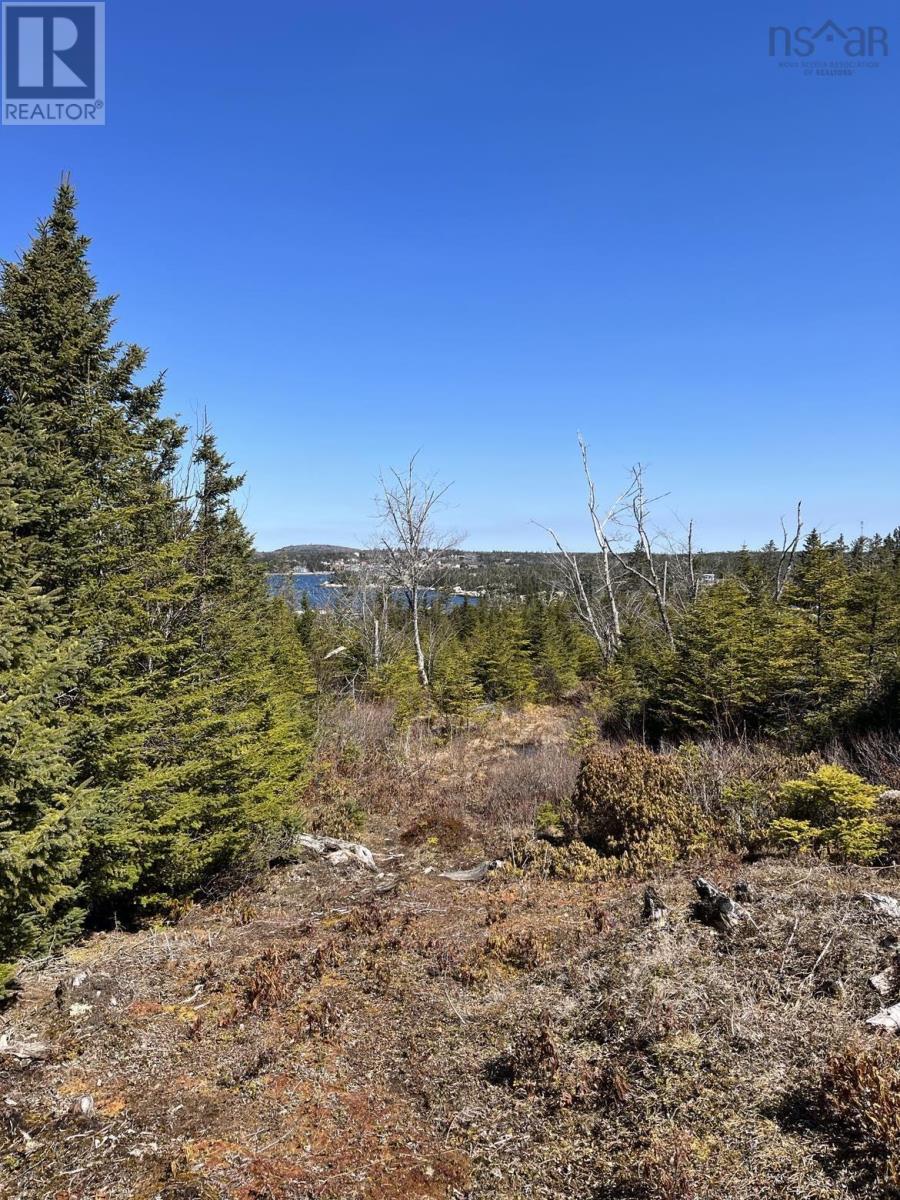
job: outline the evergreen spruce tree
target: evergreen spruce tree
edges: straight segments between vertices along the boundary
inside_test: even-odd
[[[900,540],[895,533],[885,538],[859,539],[850,552],[849,559],[850,580],[847,607],[850,640],[859,661],[862,677],[860,710],[852,716],[856,725],[895,730],[900,722]]]
[[[81,855],[77,806],[85,797],[75,788],[71,754],[71,727],[66,697],[78,666],[77,647],[68,641],[53,597],[42,591],[32,578],[24,529],[35,519],[32,510],[41,500],[29,482],[27,463],[7,431],[0,431],[0,989],[16,957],[45,950],[78,927],[82,915],[77,906],[77,878]]]
[[[69,719],[67,769],[59,778],[83,785],[95,778],[95,767],[108,752],[103,697],[113,678],[111,664],[124,656],[135,671],[141,662],[134,645],[122,643],[119,599],[142,582],[134,567],[171,537],[173,503],[164,482],[175,461],[182,434],[176,423],[158,416],[162,382],[139,386],[134,378],[147,359],[141,348],[111,342],[113,298],[100,298],[86,259],[88,240],[77,231],[74,192],[66,182],[59,189],[50,218],[41,224],[31,245],[19,261],[5,264],[0,292],[0,436],[11,438],[26,468],[11,499],[19,512],[17,535],[24,575],[52,599],[60,640],[77,649],[78,671],[67,683],[65,705]],[[106,818],[98,791],[82,807],[84,836]],[[139,591],[130,601],[148,607]]]
[[[485,699],[477,679],[472,661],[465,647],[459,639],[451,634],[441,645],[435,657],[431,681],[434,699],[441,711],[470,723]]]
[[[104,795],[91,826],[90,890],[106,907],[153,908],[195,889],[204,879],[250,849],[267,831],[296,821],[308,741],[310,673],[295,621],[289,621],[281,600],[268,598],[249,538],[229,498],[242,482],[223,460],[209,431],[203,432],[192,459],[199,477],[192,521],[186,521],[180,537],[148,553],[135,564],[135,574],[116,581],[117,611],[130,624],[120,640],[121,654],[108,660],[109,682],[99,698],[108,736],[93,764]]]
[[[767,682],[767,651],[761,599],[752,596],[745,584],[735,579],[726,579],[704,590],[682,617],[676,629],[676,651],[660,706],[663,722],[682,732],[712,732],[725,737],[741,736],[748,732],[757,732],[765,706]]]
[[[853,638],[849,613],[850,583],[843,545],[825,544],[814,529],[807,538],[795,570],[783,596],[786,617],[780,625],[781,635],[777,655],[785,686],[785,698],[794,715],[816,738],[828,734],[861,696],[864,680],[864,663]]]
[[[579,655],[572,624],[563,608],[557,603],[539,606],[536,618],[536,629],[533,635],[533,656],[535,664],[534,672],[540,699],[549,702],[558,702],[577,688],[579,681],[578,663]]]
[[[745,545],[738,553],[735,575],[750,595],[758,602],[764,597],[772,594],[772,582],[769,577],[766,564],[770,562],[774,551],[773,543],[769,543],[760,556],[752,556]],[[773,576],[777,567],[772,566]]]
[[[49,590],[61,589],[64,610],[75,610],[81,585],[115,569],[130,552],[147,506],[147,488],[172,470],[183,435],[176,422],[158,416],[163,383],[158,379],[143,387],[134,376],[146,365],[146,352],[139,347],[111,342],[113,297],[100,298],[86,259],[89,240],[78,232],[73,189],[65,182],[58,190],[51,217],[40,225],[31,245],[19,261],[5,264],[0,289],[0,426],[14,434],[28,461],[31,482],[43,497],[23,535],[29,537],[31,561],[40,571],[40,583]]]
[[[210,873],[244,853],[271,825],[294,820],[308,739],[310,674],[295,623],[269,601],[247,534],[229,499],[239,485],[204,431],[192,462],[200,483],[187,502],[173,484],[184,430],[159,412],[163,382],[136,383],[146,353],[112,341],[112,299],[100,298],[86,260],[87,240],[77,231],[74,194],[66,182],[59,190],[53,211],[20,261],[6,265],[0,289],[0,446],[5,464],[0,533],[4,554],[0,653],[0,907],[10,928],[0,958],[46,941],[80,899],[97,913],[150,907],[196,888]]]
[[[422,715],[428,709],[428,697],[420,679],[416,659],[407,651],[402,651],[382,664],[371,680],[371,691],[377,698],[389,701],[394,705],[394,725],[399,730],[408,730],[414,719]]]
[[[314,690],[310,670],[296,625],[281,599],[267,597],[262,571],[254,559],[252,541],[229,498],[244,480],[231,474],[210,432],[204,433],[194,458],[202,473],[195,541],[200,589],[199,640],[213,693],[213,709],[221,720],[234,758],[242,765],[232,785],[239,815],[235,823],[237,840],[270,824],[276,825],[296,818],[298,789],[303,780],[311,727],[309,704]],[[215,736],[216,754],[223,752],[222,733]],[[209,777],[215,793],[215,771]]]
[[[537,691],[529,648],[528,634],[523,610],[519,606],[493,607],[486,605],[478,610],[478,623],[472,641],[472,657],[476,677],[483,690],[486,699],[503,704],[519,705],[533,700]]]

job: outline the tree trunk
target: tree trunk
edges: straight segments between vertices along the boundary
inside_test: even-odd
[[[417,586],[412,591],[412,610],[413,634],[419,679],[423,687],[428,688],[429,682],[424,654],[422,648],[419,625],[418,590]]]

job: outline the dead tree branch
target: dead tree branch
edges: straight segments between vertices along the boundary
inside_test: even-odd
[[[796,521],[792,538],[782,517],[781,521],[782,536],[782,548],[776,576],[774,596],[776,601],[780,600],[792,572],[803,526],[801,514],[802,502],[798,502],[796,512]]]
[[[437,587],[443,578],[442,558],[457,548],[459,539],[449,536],[439,536],[433,522],[435,511],[446,495],[450,485],[438,486],[433,481],[419,478],[416,473],[416,454],[402,471],[391,470],[387,478],[379,476],[381,491],[377,501],[382,524],[381,546],[385,553],[389,581],[406,595],[411,614],[413,640],[419,678],[423,686],[429,687],[429,677],[420,631],[420,602],[423,591]]]

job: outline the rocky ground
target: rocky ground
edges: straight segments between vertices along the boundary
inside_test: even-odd
[[[470,866],[485,853],[451,824],[443,845],[433,817],[399,823],[375,815],[364,833],[380,871],[312,858],[276,866],[226,899],[190,907],[177,921],[138,931],[94,934],[60,958],[23,972],[19,991],[0,1014],[0,1195],[9,1200],[309,1200],[571,1197],[576,1200],[892,1196],[899,1106],[894,1033],[866,1025],[867,1018],[900,997],[895,963],[900,921],[859,896],[867,891],[900,895],[898,872],[775,860],[686,864],[653,881],[666,911],[660,921],[646,919],[643,882],[570,883],[502,866],[474,884],[441,877],[441,870]],[[745,912],[733,927],[698,917],[693,879],[699,870],[733,894],[739,881]]]

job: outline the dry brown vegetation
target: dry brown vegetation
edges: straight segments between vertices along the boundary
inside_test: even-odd
[[[363,808],[368,815],[363,835],[395,887],[362,871],[306,861],[274,867],[223,898],[190,908],[168,925],[95,934],[61,957],[26,970],[0,1019],[0,1033],[10,1044],[37,1047],[23,1058],[0,1053],[0,1194],[12,1200],[310,1200],[571,1197],[581,1200],[812,1200],[897,1195],[900,1139],[900,1058],[892,1035],[866,1027],[866,1017],[900,997],[900,974],[884,998],[867,981],[896,962],[900,927],[857,897],[860,892],[900,893],[897,869],[837,866],[813,859],[746,858],[701,847],[695,860],[656,867],[651,880],[669,912],[665,922],[643,920],[644,879],[554,879],[535,856],[520,870],[512,853],[533,839],[539,811],[564,805],[578,772],[566,716],[536,709],[445,740],[422,728],[397,742],[383,713],[332,714],[311,799],[313,824]],[[729,892],[741,880],[748,918],[729,931],[697,919],[692,879],[698,870]],[[484,856],[508,859],[480,885],[462,885],[438,874]],[[714,813],[724,785],[699,784],[696,769],[691,786]]]

